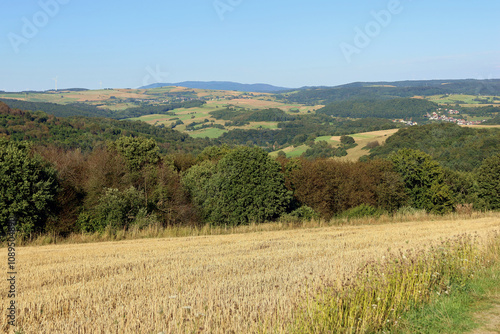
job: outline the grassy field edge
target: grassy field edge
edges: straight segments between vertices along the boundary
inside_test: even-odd
[[[388,255],[384,261],[367,263],[364,267],[360,268],[354,277],[345,279],[336,286],[326,286],[318,292],[304,300],[295,322],[289,331],[296,333],[368,333],[376,332],[391,333],[459,333],[474,329],[477,325],[473,318],[473,313],[480,309],[484,303],[478,303],[493,287],[497,275],[491,275],[492,270],[497,273],[500,254],[500,236],[497,231],[489,235],[487,239],[481,240],[476,236],[467,234],[445,240],[427,250],[401,252],[395,256]]]
[[[492,267],[483,269],[477,272],[476,276],[468,282],[465,286],[458,289],[453,293],[448,296],[436,297],[428,304],[419,307],[415,307],[403,316],[402,321],[402,329],[395,333],[468,333],[473,330],[488,326],[488,320],[483,316],[486,311],[492,309],[499,304],[496,300],[500,294],[500,286],[497,284],[500,277],[500,263],[496,262]]]
[[[500,213],[495,211],[483,212],[478,211],[468,214],[451,213],[445,215],[431,214],[421,210],[415,210],[407,213],[386,214],[379,216],[370,216],[358,218],[336,217],[329,221],[321,219],[305,220],[298,220],[281,219],[277,221],[257,224],[253,223],[247,225],[233,226],[219,226],[194,224],[190,226],[178,225],[165,227],[160,224],[154,224],[141,229],[134,227],[116,231],[108,229],[101,233],[73,233],[65,237],[50,233],[46,233],[39,235],[34,235],[27,239],[18,237],[15,245],[19,247],[30,246],[42,246],[56,244],[78,244],[108,242],[130,240],[193,237],[238,234],[243,234],[259,232],[282,231],[310,228],[320,228],[334,226],[352,226],[394,224],[416,221],[426,221],[472,219],[491,217],[499,217]],[[7,247],[7,242],[0,242],[0,249]]]

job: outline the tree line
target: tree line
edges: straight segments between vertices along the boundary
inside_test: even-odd
[[[393,213],[405,207],[409,207],[435,213],[451,212],[457,204],[472,203],[476,209],[500,209],[500,154],[486,158],[474,172],[465,173],[443,167],[429,155],[419,150],[404,148],[390,154],[388,158],[354,162],[342,162],[331,159],[302,159],[272,158],[262,148],[241,146],[232,147],[225,145],[208,147],[196,156],[184,153],[162,154],[156,141],[149,138],[123,136],[86,152],[79,149],[64,149],[53,146],[38,146],[32,143],[0,139],[0,220],[4,234],[10,217],[17,218],[20,233],[24,235],[47,232],[60,234],[113,232],[133,228],[140,229],[156,223],[164,226],[205,224],[220,225],[236,225],[265,222],[282,218],[291,219],[330,218],[343,215]]]
[[[463,127],[450,123],[436,123],[427,125],[404,128],[387,139],[385,145],[376,147],[370,151],[370,158],[387,158],[394,151],[404,148],[412,148],[417,149],[428,154],[443,166],[456,171],[471,172],[478,168],[481,164],[483,160],[492,155],[500,154],[500,129],[490,128],[482,129]]]

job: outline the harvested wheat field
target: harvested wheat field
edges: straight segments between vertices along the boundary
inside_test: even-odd
[[[426,248],[442,239],[465,233],[477,233],[480,237],[500,228],[500,214],[486,214],[473,218],[453,216],[426,221],[358,226],[329,227],[215,236],[141,240],[101,243],[18,248],[18,297],[18,328],[28,333],[248,333],[277,331],[285,332],[297,309],[304,305],[303,298],[328,283],[335,284],[340,277],[352,275],[353,271],[368,260],[379,259],[403,248]],[[1,289],[1,307],[5,310],[8,302],[6,290]],[[7,249],[0,249],[0,262],[7,263]],[[6,324],[5,315],[2,324]]]

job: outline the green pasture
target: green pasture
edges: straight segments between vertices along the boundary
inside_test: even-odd
[[[310,147],[306,145],[301,145],[303,146],[295,147],[291,150],[290,151],[284,150],[288,158],[298,157],[300,156],[310,148]]]
[[[205,128],[205,129],[194,131],[188,132],[189,135],[194,138],[206,138],[204,137],[213,138],[219,138],[224,133],[228,131],[216,128]]]
[[[478,99],[488,100],[488,104],[492,104],[500,102],[493,99],[497,96],[480,96],[470,95],[452,94],[447,96],[439,95],[430,96],[426,99],[441,104],[468,104],[479,105],[486,104],[480,101],[476,101],[473,99],[480,98]]]

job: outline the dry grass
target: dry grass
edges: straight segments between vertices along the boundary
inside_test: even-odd
[[[472,215],[472,217],[452,216],[425,222],[422,218],[403,223],[356,226],[335,226],[276,231],[257,231],[240,234],[140,240],[18,248],[18,323],[25,333],[195,333],[236,333],[267,332],[274,328],[284,333],[295,318],[298,304],[303,297],[327,284],[337,284],[341,278],[348,277],[369,260],[376,260],[400,249],[425,248],[453,235],[477,232],[481,237],[500,227],[500,214]],[[3,310],[7,304],[7,294],[4,288],[0,293],[0,304]],[[0,250],[0,262],[6,263],[7,250]]]
[[[389,130],[385,130],[377,131],[362,133],[351,135],[355,140],[358,145],[351,149],[347,150],[348,155],[344,157],[338,158],[338,159],[346,161],[358,161],[360,157],[364,156],[369,154],[369,150],[363,149],[369,143],[374,141],[378,141],[382,146],[387,139],[394,134],[400,130],[398,129],[391,129]],[[335,136],[330,139],[333,141],[340,141],[340,136]]]
[[[479,129],[485,129],[496,128],[500,128],[500,125],[465,125],[462,127],[467,127]]]

